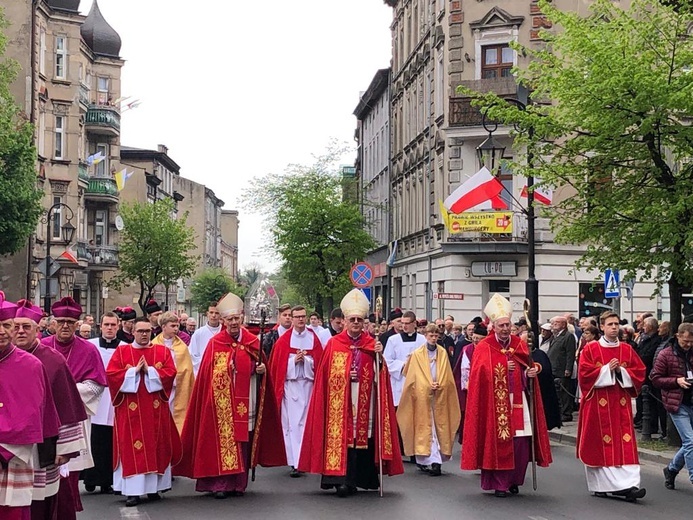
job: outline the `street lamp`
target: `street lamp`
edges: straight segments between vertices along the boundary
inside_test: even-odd
[[[57,210],[64,208],[66,212],[66,222],[62,225],[60,230],[62,241],[66,244],[72,242],[76,228],[72,225],[71,221],[74,216],[72,209],[67,204],[60,202],[51,206],[42,221],[47,224],[46,243],[46,250],[44,310],[49,315],[51,311],[51,296],[50,292],[51,270],[51,259],[50,254],[52,233],[51,224],[54,223],[60,214]]]
[[[539,300],[538,281],[535,274],[536,247],[535,242],[535,213],[533,188],[534,184],[534,177],[532,173],[533,163],[533,153],[530,145],[527,151],[527,162],[529,174],[527,178],[527,208],[521,211],[526,215],[528,222],[527,228],[528,242],[528,277],[525,282],[525,296],[530,304],[529,315],[530,321],[529,325],[534,334],[535,339],[539,337],[538,325],[539,307]],[[493,133],[498,127],[498,122],[488,123],[486,118],[489,107],[482,112],[482,126],[488,133],[488,138],[476,149],[480,162],[484,165],[494,174],[495,168],[499,167],[506,148],[493,140]],[[522,111],[526,111],[528,100],[527,90],[521,87],[517,93],[524,99],[504,98],[505,101],[514,105]],[[534,127],[528,126],[527,131],[530,143],[534,134]]]

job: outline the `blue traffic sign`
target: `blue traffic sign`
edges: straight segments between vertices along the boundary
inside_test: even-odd
[[[604,297],[609,298],[618,298],[620,295],[620,274],[618,270],[614,269],[606,269],[605,273],[604,282]]]
[[[354,287],[363,289],[371,286],[373,282],[373,269],[367,262],[358,262],[352,266],[350,273],[350,279]]]
[[[360,289],[364,294],[370,303],[371,302],[372,290],[370,287],[368,287],[366,288],[362,288]]]

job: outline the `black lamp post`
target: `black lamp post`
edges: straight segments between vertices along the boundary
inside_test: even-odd
[[[51,259],[50,255],[52,234],[52,224],[60,214],[55,211],[64,207],[66,214],[66,222],[61,227],[61,235],[62,241],[66,244],[72,242],[76,228],[72,225],[71,221],[74,216],[72,209],[67,204],[60,202],[51,206],[43,220],[47,224],[46,243],[45,287],[44,302],[44,312],[50,315],[51,309],[51,296],[50,292],[51,270]]]
[[[532,173],[533,161],[533,153],[530,145],[527,151],[527,163],[530,173],[527,177],[527,208],[522,212],[527,216],[528,224],[527,230],[528,238],[528,277],[525,282],[525,296],[530,304],[529,315],[530,321],[529,325],[534,333],[534,337],[538,338],[539,295],[538,284],[535,273],[536,248],[535,241],[535,217],[534,194],[533,188],[534,184],[534,177]],[[488,133],[488,138],[476,149],[481,163],[486,166],[495,176],[495,171],[499,166],[505,151],[504,147],[493,140],[493,133],[498,127],[498,122],[489,123],[486,119],[488,108],[482,113],[482,125]],[[504,98],[505,101],[514,105],[523,112],[527,107],[527,93],[525,88],[517,93],[524,96],[524,101],[512,98]],[[527,130],[530,143],[534,135],[534,128],[530,125]]]

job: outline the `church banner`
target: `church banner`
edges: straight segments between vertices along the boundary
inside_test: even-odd
[[[447,226],[450,233],[454,234],[468,232],[476,232],[494,234],[505,234],[512,233],[513,227],[513,216],[512,212],[478,212],[474,213],[449,214],[447,217]]]

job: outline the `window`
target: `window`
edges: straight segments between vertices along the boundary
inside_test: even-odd
[[[41,27],[40,30],[39,46],[40,44],[39,53],[39,73],[45,76],[46,54],[46,31],[45,27]]]
[[[511,76],[511,70],[513,66],[514,52],[507,44],[488,46],[482,48],[482,66],[481,75],[482,79],[491,79]]]
[[[95,213],[94,242],[95,246],[101,246],[107,244],[107,232],[108,212],[104,210],[96,210]]]
[[[65,36],[57,36],[55,40],[55,77],[58,79],[67,79],[67,40]]]
[[[61,230],[62,224],[62,206],[58,206],[53,210],[52,219],[52,225],[51,238],[53,239],[62,240]],[[53,196],[53,205],[61,204],[63,201],[61,196]]]
[[[54,159],[63,159],[64,153],[64,148],[65,116],[55,116],[55,142]]]
[[[41,111],[39,112],[38,129],[38,135],[37,152],[40,157],[45,157],[44,153],[45,145],[45,139],[46,123],[45,112]]]
[[[100,105],[105,105],[109,104],[109,89],[110,79],[107,77],[97,77],[97,103]]]
[[[496,280],[490,279],[488,281],[489,293],[491,294],[495,293],[499,293],[503,295],[509,295],[510,291],[510,279],[504,279]]]
[[[511,158],[505,158],[505,160],[500,167],[500,171],[498,178],[501,182],[503,186],[503,189],[500,195],[502,200],[505,202],[508,208],[512,209],[514,204],[512,196],[513,190],[513,172],[507,167],[507,163],[505,161],[511,161]]]
[[[108,144],[99,143],[96,146],[95,154],[101,153],[104,159],[95,165],[95,176],[100,177],[105,177],[109,176],[109,167],[108,169],[109,159]]]

